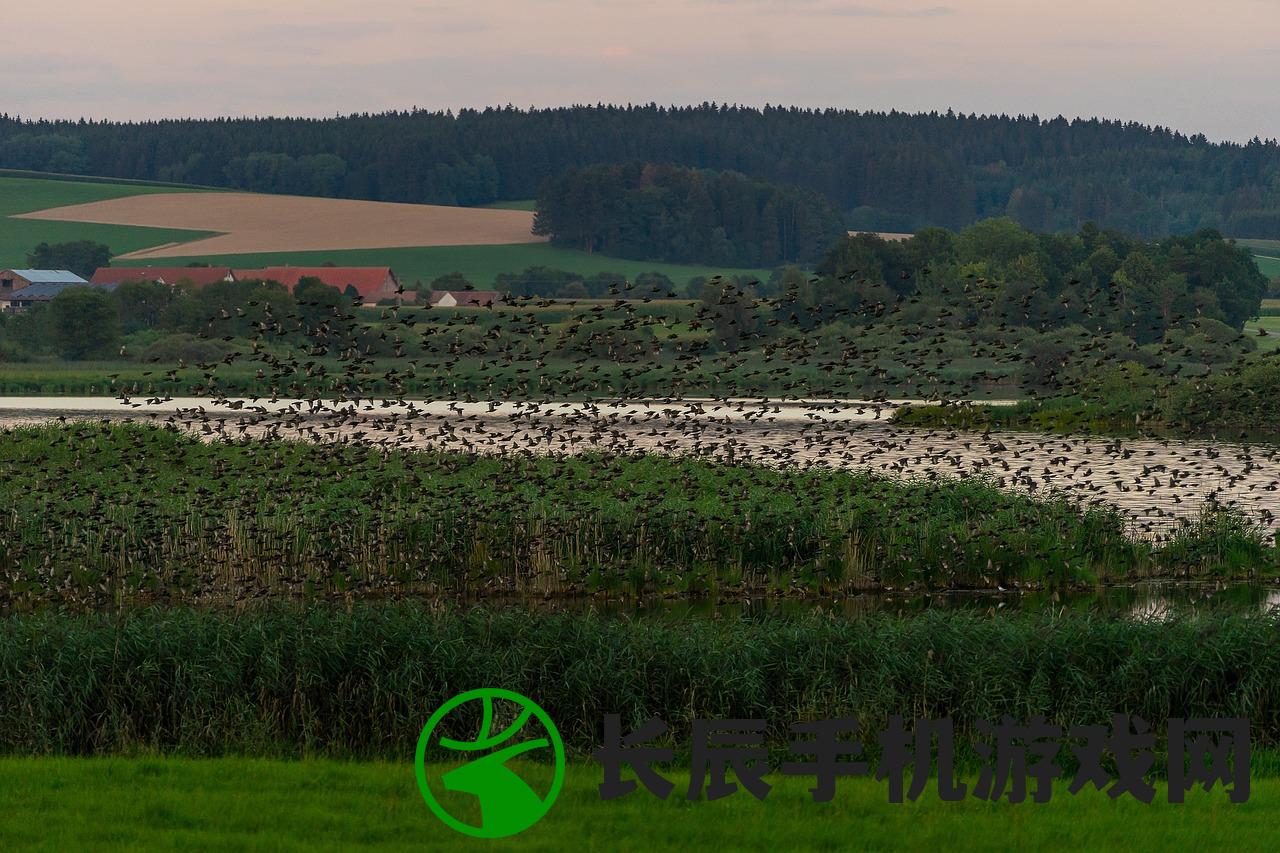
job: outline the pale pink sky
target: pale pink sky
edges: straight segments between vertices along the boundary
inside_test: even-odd
[[[232,115],[321,115],[417,106],[435,109],[510,103],[522,107],[604,102],[791,104],[850,108],[1095,115],[1157,123],[1218,138],[1280,137],[1280,0],[1053,0],[417,0],[63,0],[41,4],[4,0],[0,22],[0,111],[27,116],[118,118]]]

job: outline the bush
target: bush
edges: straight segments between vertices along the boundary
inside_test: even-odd
[[[234,349],[228,344],[219,340],[204,339],[186,332],[170,334],[162,337],[146,346],[138,355],[139,360],[150,363],[159,363],[166,366],[177,366],[180,360],[192,365],[201,362],[219,361]]]

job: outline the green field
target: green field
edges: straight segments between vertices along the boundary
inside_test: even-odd
[[[1259,269],[1263,274],[1269,277],[1280,277],[1280,240],[1250,239],[1237,239],[1235,242],[1252,250]]]
[[[301,266],[317,266],[325,262],[355,266],[390,266],[408,287],[420,281],[425,284],[440,276],[458,270],[481,289],[490,286],[499,273],[521,271],[530,266],[544,266],[588,276],[600,272],[613,272],[632,278],[644,272],[655,271],[668,275],[681,290],[691,277],[717,274],[748,275],[767,281],[770,271],[761,269],[731,269],[627,260],[556,247],[542,242],[512,245],[421,247],[273,253],[165,258],[166,265],[181,265],[194,261],[243,268],[289,264]]]
[[[148,758],[122,759],[0,759],[0,835],[9,849],[76,850],[112,849],[301,850],[324,849],[439,850],[624,850],[951,849],[955,850],[1034,849],[1122,850],[1193,849],[1263,850],[1280,842],[1275,816],[1280,805],[1280,780],[1253,780],[1250,801],[1234,806],[1221,789],[1189,793],[1185,805],[1167,804],[1161,784],[1153,804],[1145,805],[1125,796],[1115,802],[1090,787],[1073,798],[1060,783],[1048,805],[988,803],[974,799],[945,804],[929,791],[916,803],[888,804],[885,784],[865,779],[840,779],[834,801],[820,805],[809,800],[807,779],[766,776],[774,788],[762,803],[743,791],[716,802],[684,800],[688,774],[666,773],[678,786],[666,802],[641,791],[616,801],[599,800],[600,767],[571,764],[560,796],[543,821],[513,838],[478,843],[439,824],[423,803],[410,764],[316,761],[285,762],[235,758],[192,760]]]
[[[170,242],[192,240],[209,235],[205,232],[84,223],[13,219],[13,215],[61,206],[86,203],[133,195],[193,190],[186,188],[137,184],[118,184],[4,176],[0,175],[0,268],[25,267],[27,254],[40,242],[62,242],[80,240],[94,240],[105,244],[118,254]]]
[[[1280,277],[1280,257],[1273,257],[1261,255],[1255,255],[1255,260],[1261,272],[1269,277]]]
[[[1256,343],[1259,351],[1267,351],[1280,349],[1280,316],[1265,316],[1247,323],[1244,330],[1246,335]],[[1259,336],[1259,331],[1267,331],[1267,336]]]
[[[490,209],[535,211],[537,203],[535,199],[524,199],[522,200],[511,200],[497,201],[482,205],[482,208]]]

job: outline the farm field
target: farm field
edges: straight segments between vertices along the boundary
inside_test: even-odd
[[[137,183],[115,184],[98,179],[72,180],[62,176],[43,177],[0,172],[0,266],[24,266],[26,254],[38,243],[87,239],[105,243],[119,256],[167,245],[163,252],[119,260],[122,265],[148,263],[152,259],[162,265],[178,265],[197,261],[246,268],[289,264],[307,266],[330,262],[344,266],[391,266],[405,283],[428,282],[439,276],[458,270],[481,289],[490,285],[498,274],[542,265],[587,276],[600,272],[614,272],[631,278],[652,270],[666,275],[682,288],[691,277],[726,274],[768,278],[768,269],[730,269],[626,260],[551,246],[530,235],[513,234],[511,228],[526,230],[532,200],[494,203],[492,210],[405,205],[389,207],[427,208],[437,220],[443,211],[455,212],[477,223],[502,223],[491,236],[523,240],[503,245],[477,245],[475,235],[452,239],[454,245],[402,245],[385,248],[342,249],[329,245],[306,251],[229,253],[219,226],[203,230],[17,217],[26,214],[115,200],[120,204],[155,204],[142,197],[152,194],[176,194],[190,202],[193,189],[184,186]],[[330,199],[301,199],[305,202],[348,203]],[[420,240],[420,231],[401,239]],[[95,218],[81,207],[80,217]]]
[[[1238,239],[1234,241],[1240,245],[1245,246],[1259,253],[1280,256],[1280,240],[1272,239]]]
[[[18,215],[55,207],[84,204],[125,197],[167,194],[181,191],[176,187],[129,183],[119,184],[7,176],[0,174],[0,267],[25,266],[26,255],[39,243],[92,240],[107,244],[116,252],[126,252],[170,242],[198,239],[207,236],[209,232],[168,227],[140,227],[117,224],[42,221],[14,217]]]
[[[1233,806],[1221,790],[1191,793],[1184,805],[1168,805],[1161,785],[1151,806],[1125,798],[1115,802],[1089,789],[1074,797],[1058,789],[1049,805],[939,801],[931,791],[915,803],[887,804],[884,783],[863,779],[842,779],[832,803],[811,803],[805,779],[769,778],[775,787],[763,803],[742,792],[717,802],[687,802],[678,795],[687,785],[687,774],[668,773],[678,792],[665,802],[640,793],[609,803],[599,800],[600,768],[571,763],[561,795],[542,821],[513,838],[485,842],[486,850],[648,850],[684,847],[745,850],[822,849],[992,849],[1274,849],[1280,838],[1273,816],[1280,807],[1280,780],[1254,779],[1249,802]],[[443,827],[423,805],[410,764],[305,760],[110,758],[10,758],[0,760],[0,835],[11,845],[37,850],[128,848],[273,849],[474,850],[477,842]]]
[[[524,211],[482,209],[236,192],[201,194],[173,193],[135,195],[25,213],[21,218],[152,227],[166,226],[217,233],[213,236],[176,246],[163,246],[121,255],[131,260],[161,258],[194,253],[217,254],[357,248],[387,248],[409,245],[487,245],[538,242],[542,239],[531,235],[532,216]]]

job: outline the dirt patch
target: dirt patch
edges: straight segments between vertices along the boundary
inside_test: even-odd
[[[533,213],[525,211],[453,207],[245,193],[168,193],[133,196],[21,214],[18,218],[185,229],[220,232],[217,236],[144,249],[120,256],[135,259],[185,256],[399,247],[511,244],[543,242],[531,234]]]

